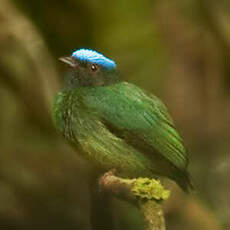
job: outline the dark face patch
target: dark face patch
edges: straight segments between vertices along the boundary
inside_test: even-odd
[[[104,67],[100,65],[94,63],[83,61],[76,60],[76,59],[72,57],[67,57],[69,58],[63,58],[64,62],[68,64],[70,68],[70,74],[68,75],[67,84],[70,87],[87,87],[91,86],[94,87],[101,86],[105,86],[111,84],[112,84],[118,81],[118,74],[116,70],[117,69],[107,69]]]

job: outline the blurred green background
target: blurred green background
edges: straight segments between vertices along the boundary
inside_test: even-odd
[[[56,92],[60,89],[64,70],[57,60],[59,56],[68,55],[75,49],[85,47],[95,49],[114,59],[118,64],[125,80],[135,83],[160,97],[168,107],[178,128],[184,137],[191,158],[190,170],[199,190],[195,196],[187,196],[174,185],[170,185],[172,196],[164,205],[167,228],[171,230],[204,230],[213,230],[230,229],[230,62],[230,1],[198,0],[141,0],[116,0],[73,0],[60,1],[50,0],[0,0],[0,131],[0,229],[49,229],[86,230],[91,229],[89,221],[90,199],[88,182],[90,171],[88,164],[81,159],[77,155],[55,132],[50,116],[51,103]],[[114,220],[111,229],[128,229],[137,230],[142,229],[136,208],[114,198],[112,212]]]

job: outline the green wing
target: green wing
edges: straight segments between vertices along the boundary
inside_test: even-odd
[[[175,166],[180,169],[185,170],[188,163],[187,155],[180,136],[174,126],[173,122],[164,105],[158,98],[145,92],[134,85],[123,82],[115,85],[104,87],[97,87],[93,89],[89,89],[84,97],[86,106],[90,107],[96,114],[100,116],[102,120],[116,129],[121,137],[129,135],[135,136],[135,140],[144,145],[150,146]]]

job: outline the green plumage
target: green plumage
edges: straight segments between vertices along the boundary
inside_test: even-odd
[[[83,156],[89,159],[98,166],[106,170],[115,168],[120,175],[126,177],[152,177],[155,175],[165,176],[174,180],[185,190],[189,190],[190,182],[189,177],[186,171],[188,160],[181,138],[175,128],[166,108],[158,98],[145,92],[139,88],[131,84],[124,82],[98,87],[85,87],[74,89],[66,89],[58,94],[53,109],[53,114],[56,128],[62,133],[67,140],[81,152]]]
[[[57,94],[53,109],[53,119],[57,129],[78,151],[81,155],[89,160],[95,165],[105,171],[116,169],[116,173],[120,176],[125,177],[148,177],[163,176],[171,179],[177,182],[185,191],[189,191],[192,187],[191,181],[187,171],[188,161],[187,155],[181,138],[174,126],[173,122],[164,105],[158,98],[148,93],[134,85],[120,80],[114,63],[114,68],[108,68],[101,60],[109,62],[99,55],[99,60],[102,65],[86,61],[86,56],[82,62],[82,53],[92,56],[94,61],[98,53],[86,50],[75,51],[75,57],[60,58],[72,68],[67,78],[67,85],[64,90]],[[77,59],[80,54],[80,60]]]

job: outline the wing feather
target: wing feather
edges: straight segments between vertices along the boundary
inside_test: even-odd
[[[136,86],[128,83],[123,82],[112,86],[90,89],[85,96],[85,104],[95,111],[101,118],[103,120],[110,124],[120,131],[121,135],[125,135],[130,132],[132,134],[137,134],[138,141],[151,146],[155,149],[166,159],[176,167],[183,170],[188,166],[188,158],[181,137],[177,131],[169,114],[166,107],[157,97],[147,93]]]

